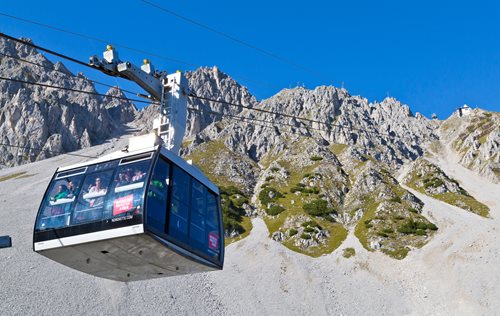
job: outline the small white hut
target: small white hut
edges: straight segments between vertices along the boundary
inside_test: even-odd
[[[465,116],[470,114],[472,110],[467,104],[462,105],[464,106],[458,108],[457,111],[458,116],[460,117]]]

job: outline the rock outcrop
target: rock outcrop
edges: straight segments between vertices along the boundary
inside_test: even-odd
[[[134,103],[127,100],[126,96],[123,92],[119,87],[114,87],[109,89],[104,98],[103,102],[107,111],[109,115],[115,122],[119,124],[123,124],[128,123],[134,120],[138,114],[137,108]]]
[[[420,158],[412,164],[410,169],[403,179],[404,183],[418,191],[450,204],[485,217],[489,215],[489,208],[475,199],[454,179],[445,174],[444,171],[424,158]]]
[[[467,115],[461,117],[455,113],[444,121],[440,129],[444,141],[451,144],[453,148],[460,157],[460,163],[467,168],[475,171],[496,183],[500,183],[500,113],[483,111],[479,109],[474,109]]]
[[[99,96],[5,80],[0,80],[0,143],[0,166],[10,166],[33,161],[97,144],[111,136],[116,129],[116,125],[109,116],[103,100]],[[0,38],[0,73],[2,77],[86,91],[93,93],[97,92],[92,82],[82,75],[75,76],[61,63],[53,63],[31,47]],[[26,60],[30,63],[17,60],[8,56],[14,57]]]

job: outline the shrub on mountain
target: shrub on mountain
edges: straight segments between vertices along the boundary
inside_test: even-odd
[[[282,193],[276,189],[270,186],[267,186],[260,191],[259,195],[259,199],[262,205],[266,205],[277,200],[279,198],[283,197]]]
[[[317,216],[325,216],[329,214],[334,212],[334,210],[328,207],[328,202],[322,199],[317,199],[305,204],[304,204],[303,208],[306,213],[310,215]]]
[[[282,206],[278,205],[273,205],[266,209],[266,213],[269,215],[274,216],[278,215],[285,210]]]
[[[242,206],[245,203],[249,201],[240,190],[233,186],[227,187],[220,187],[221,202],[223,217],[223,223],[226,234],[228,234],[233,231],[235,231],[241,234],[245,231],[241,224],[243,216],[246,214]]]

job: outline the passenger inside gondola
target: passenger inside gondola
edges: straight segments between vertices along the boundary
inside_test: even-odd
[[[114,182],[115,184],[112,197],[111,208],[106,215],[115,219],[118,217],[130,217],[141,213],[142,211],[143,197],[145,185],[146,175],[150,162],[148,161],[142,161],[137,163],[124,165],[117,171]]]
[[[83,191],[79,198],[74,214],[74,222],[77,223],[98,220],[102,218],[104,204],[109,183],[111,179],[112,170],[99,173],[98,174],[90,175],[84,180]]]
[[[62,200],[67,198],[70,193],[68,189],[64,184],[58,185],[54,194],[50,199],[52,207],[50,210],[50,217],[52,217],[51,222],[51,226],[60,226],[64,221],[63,215],[65,212],[65,208],[64,204],[59,204]]]
[[[70,193],[70,191],[66,185],[61,184],[59,185],[58,185],[55,193],[50,198],[51,201],[55,202],[63,198],[67,198]]]
[[[138,169],[136,170],[135,171],[134,176],[132,178],[132,182],[138,182],[142,180],[143,180],[143,179],[145,175],[145,173]]]
[[[103,189],[101,180],[98,176],[95,180],[95,184],[89,188],[89,193],[101,193],[105,194],[106,192],[106,188],[104,188]]]
[[[74,183],[80,183],[81,179],[81,175],[80,177],[68,177],[55,181],[49,192],[46,202],[44,203],[42,215],[37,224],[40,229],[44,229],[60,227],[69,225],[69,220],[71,213],[73,203],[75,200],[76,189]]]
[[[121,172],[118,174],[118,178],[116,182],[116,187],[125,186],[123,185],[128,185],[130,182],[130,178],[127,173],[128,172]]]
[[[87,201],[88,201],[90,206],[93,207],[101,206],[104,202],[104,195],[106,194],[107,190],[107,189],[102,187],[102,183],[100,178],[98,176],[95,180],[95,181],[94,185],[90,186],[89,190],[88,191],[88,197],[97,197],[95,198],[88,198]]]

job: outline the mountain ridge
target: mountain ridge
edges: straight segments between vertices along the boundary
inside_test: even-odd
[[[366,98],[350,95],[347,90],[330,86],[321,86],[311,89],[300,87],[284,89],[267,99],[259,101],[244,87],[216,67],[203,67],[186,74],[192,94],[202,98],[190,97],[185,138],[181,154],[191,160],[216,183],[229,192],[236,192],[228,186],[234,185],[250,201],[237,210],[227,227],[227,236],[234,237],[246,232],[242,225],[245,215],[262,216],[268,226],[271,237],[298,251],[319,254],[331,252],[343,242],[333,235],[345,231],[355,232],[367,250],[379,250],[402,260],[412,247],[421,247],[433,238],[433,223],[421,215],[422,203],[396,179],[396,174],[407,165],[424,156],[427,146],[440,140],[444,123],[426,118],[419,113],[413,114],[410,107],[393,98],[387,98],[380,102],[369,102]],[[50,157],[56,152],[65,152],[102,143],[125,132],[129,126],[143,134],[150,128],[158,110],[156,103],[138,111],[133,102],[122,99],[126,96],[118,87],[110,88],[104,97],[5,82],[0,82],[1,100],[0,128],[4,143],[26,145],[30,150],[5,147],[0,148],[0,158],[4,165],[10,166]],[[72,84],[96,93],[93,83],[80,74],[73,76],[62,63],[53,64],[35,50],[2,39],[0,48],[10,54],[42,63],[44,68],[4,57],[0,61],[0,74],[33,81],[47,81],[66,88]],[[460,146],[479,148],[477,137],[484,143],[481,158],[487,157],[473,166],[484,166],[483,160],[499,159],[494,154],[500,136],[490,124],[481,119],[476,123],[488,130],[466,141]],[[302,232],[302,224],[308,221],[329,229],[320,229],[315,236]],[[464,155],[469,163],[475,156],[470,151]],[[486,163],[494,174],[496,161]],[[35,124],[40,132],[32,133]],[[301,235],[290,234],[297,229]],[[315,238],[323,242],[309,242]],[[227,208],[225,214],[231,214]]]

